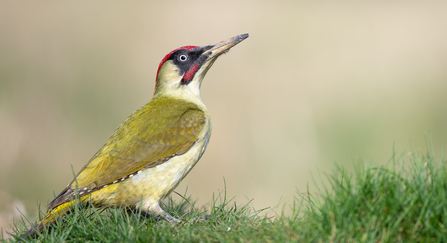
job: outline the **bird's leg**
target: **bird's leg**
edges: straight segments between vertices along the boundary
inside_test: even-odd
[[[170,222],[171,225],[174,225],[182,222],[182,221],[172,216],[165,212],[166,211],[161,210],[161,216],[162,216],[169,222]]]
[[[172,225],[174,225],[182,222],[182,221],[174,217],[167,213],[157,204],[154,211],[157,215],[159,215],[163,217]]]
[[[157,210],[149,211],[141,210],[137,208],[128,208],[127,210],[128,212],[134,214],[138,219],[139,215],[140,215],[146,218],[154,218],[154,217],[159,220],[160,216],[164,218],[172,225],[173,225],[183,222],[167,213],[162,209],[159,206],[155,209]]]

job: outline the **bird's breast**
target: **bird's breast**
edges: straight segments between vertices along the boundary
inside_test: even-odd
[[[139,191],[140,199],[143,194],[143,204],[153,204],[166,197],[170,192],[176,188],[181,181],[191,170],[202,156],[208,144],[211,132],[211,127],[210,125],[203,137],[197,140],[193,145],[185,154],[177,155],[165,162],[155,167],[146,169],[130,179],[129,183],[132,183],[131,187]]]

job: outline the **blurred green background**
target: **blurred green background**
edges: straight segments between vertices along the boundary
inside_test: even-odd
[[[77,172],[106,141],[115,129],[129,114],[149,101],[152,95],[157,66],[166,53],[182,45],[208,45],[247,32],[251,36],[219,59],[208,73],[202,86],[202,97],[212,116],[213,134],[205,155],[176,191],[183,193],[186,187],[200,205],[206,205],[214,192],[223,188],[225,177],[228,196],[236,196],[236,202],[244,203],[253,198],[254,208],[274,207],[281,203],[290,203],[298,190],[304,193],[308,185],[312,193],[315,188],[312,177],[332,169],[336,163],[353,168],[356,158],[364,158],[374,164],[383,164],[391,157],[394,143],[398,152],[411,151],[410,141],[415,149],[425,150],[425,134],[431,134],[435,150],[440,154],[447,141],[447,1],[345,1],[341,3],[316,1],[165,1],[153,2],[83,1],[0,1],[0,227],[10,231],[7,221],[18,217],[17,207],[29,215],[36,215],[38,199],[44,205],[63,189],[72,178],[71,164]]]

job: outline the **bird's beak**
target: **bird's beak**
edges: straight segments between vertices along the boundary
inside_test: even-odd
[[[228,39],[211,46],[211,49],[207,50],[201,55],[209,55],[207,59],[210,60],[210,59],[214,59],[220,55],[226,52],[231,48],[239,43],[245,39],[249,37],[249,34],[243,34]]]
[[[199,59],[193,67],[193,69],[189,68],[194,71],[194,76],[198,76],[199,84],[200,85],[205,75],[210,68],[217,59],[217,57],[226,52],[231,48],[250,36],[247,33],[242,35],[236,36],[226,40],[220,42],[214,45],[210,45],[201,47],[198,48],[203,48],[205,51],[201,55]],[[188,74],[189,70],[188,71],[184,76]],[[184,78],[181,79],[184,80]]]

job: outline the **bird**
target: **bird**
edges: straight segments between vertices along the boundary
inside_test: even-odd
[[[27,238],[35,238],[46,228],[60,218],[69,213],[77,201],[91,204],[96,207],[109,207],[114,206],[135,209],[148,214],[163,217],[170,223],[175,224],[181,221],[165,212],[160,206],[160,201],[168,196],[197,163],[203,154],[208,144],[211,134],[212,127],[209,113],[201,98],[200,88],[205,75],[220,55],[227,52],[234,46],[247,38],[249,34],[243,34],[225,40],[213,45],[199,46],[183,46],[168,53],[160,62],[157,72],[154,92],[151,100],[145,105],[130,115],[115,131],[108,140],[76,175],[66,188],[49,203],[47,212],[43,219],[21,236]]]

